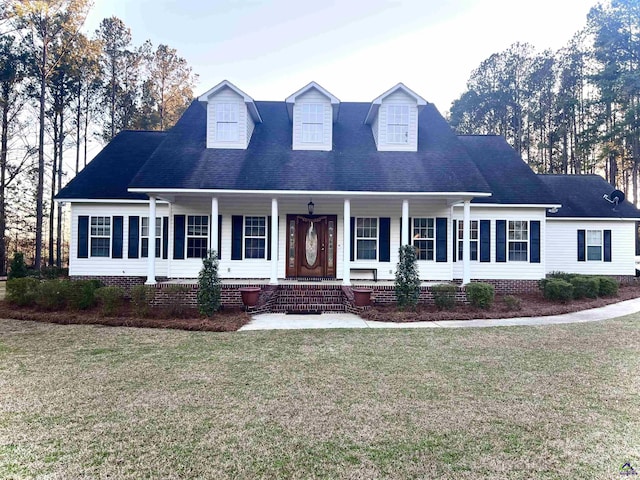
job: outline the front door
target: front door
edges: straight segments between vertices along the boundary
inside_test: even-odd
[[[336,278],[336,231],[337,215],[287,215],[287,222],[287,277],[319,277]]]

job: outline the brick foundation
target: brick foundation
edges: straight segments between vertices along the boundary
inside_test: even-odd
[[[70,280],[98,280],[105,286],[117,286],[123,288],[125,292],[125,296],[129,298],[131,288],[137,285],[141,285],[145,283],[147,277],[119,276],[70,276]]]

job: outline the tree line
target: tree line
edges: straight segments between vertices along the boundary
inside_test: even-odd
[[[636,0],[611,0],[591,8],[584,28],[577,32],[565,47],[555,51],[537,52],[531,44],[515,43],[505,51],[491,55],[472,72],[465,91],[452,105],[449,118],[457,132],[463,134],[502,134],[533,169],[540,173],[603,174],[611,185],[629,192],[631,201],[638,203],[638,169],[640,162],[640,3]]]
[[[6,271],[7,251],[24,251],[37,269],[45,265],[61,267],[63,260],[63,208],[52,201],[55,195],[67,180],[75,175],[87,164],[88,146],[92,141],[107,142],[124,129],[165,130],[174,124],[191,101],[197,76],[175,49],[163,44],[155,46],[148,40],[137,46],[133,44],[131,31],[118,17],[104,18],[96,31],[89,35],[81,31],[91,6],[89,0],[7,0],[0,5],[0,275]]]

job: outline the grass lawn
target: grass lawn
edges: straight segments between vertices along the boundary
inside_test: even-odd
[[[216,333],[51,324],[0,320],[0,478],[196,478],[219,479],[294,478],[406,478],[497,479],[562,478],[607,479],[620,478],[620,466],[628,460],[640,472],[640,314],[611,321],[561,326],[425,330],[294,331]]]

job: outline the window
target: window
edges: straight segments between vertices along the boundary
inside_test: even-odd
[[[205,258],[207,253],[208,245],[208,216],[187,216],[187,258]]]
[[[356,260],[377,260],[378,242],[378,218],[356,218]]]
[[[111,223],[111,217],[103,216],[96,217],[91,217],[90,237],[91,253],[91,257],[110,257],[110,251]]]
[[[306,104],[302,104],[302,142],[307,143],[323,143],[324,108],[323,104],[304,103]]]
[[[413,218],[413,224],[412,241],[416,251],[418,260],[434,260],[435,219],[431,218]]]
[[[239,140],[238,106],[238,104],[230,103],[220,103],[216,105],[216,141],[226,141],[230,142]]]
[[[470,261],[477,261],[478,259],[479,238],[478,221],[476,220],[470,220]],[[464,228],[463,221],[459,219],[458,224],[457,234],[458,244],[458,260],[463,261],[463,253],[464,245],[463,240]]]
[[[149,217],[141,217],[141,251],[140,256],[144,258],[144,257],[148,257],[149,243]],[[160,259],[161,255],[162,224],[162,217],[156,217],[155,232],[155,257]]]
[[[266,217],[262,216],[248,216],[244,218],[244,244],[245,258],[258,259],[262,259],[266,258],[266,244],[267,226]]]
[[[528,243],[529,239],[528,228],[528,221],[508,221],[508,261],[528,261]]]
[[[587,261],[602,261],[603,241],[603,235],[601,230],[587,230],[586,233],[587,259]]]
[[[408,144],[409,114],[409,105],[387,105],[387,143]]]

